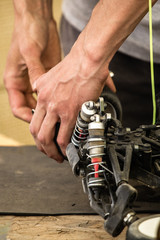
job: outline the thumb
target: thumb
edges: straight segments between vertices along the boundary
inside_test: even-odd
[[[110,75],[111,74],[109,74],[106,80],[106,81],[105,85],[109,87],[111,91],[116,92],[116,88],[114,83]]]
[[[30,79],[31,85],[34,86],[34,82],[43,74],[46,72],[45,68],[40,59],[30,59],[27,63],[29,77]],[[35,87],[33,90],[36,91]]]

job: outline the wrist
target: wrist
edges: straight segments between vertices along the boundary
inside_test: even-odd
[[[96,51],[95,53],[95,48],[92,48],[91,45],[88,49],[87,46],[85,43],[85,29],[80,35],[78,39],[74,45],[71,50],[72,58],[78,59],[78,63],[79,69],[78,68],[79,74],[81,79],[96,80],[97,80],[103,84],[106,80],[108,76],[109,72],[108,68],[109,62],[108,63],[104,55],[104,51],[102,55],[99,55]]]
[[[83,54],[87,60],[87,64],[91,62],[91,65],[98,66],[98,68],[103,69],[102,72],[105,73],[105,65],[109,66],[108,65],[115,53],[128,36],[134,29],[138,23],[148,11],[148,2],[144,0],[140,1],[136,0],[131,0],[121,4],[121,0],[113,0],[112,3],[108,0],[100,0],[92,12],[90,20],[80,36],[83,40],[82,44],[82,48]],[[156,0],[152,1],[155,2]]]

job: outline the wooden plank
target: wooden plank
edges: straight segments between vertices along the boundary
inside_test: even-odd
[[[45,240],[58,240],[56,239],[63,240],[81,240],[85,239],[90,240],[113,240],[111,239],[120,240],[125,240],[125,230],[119,237],[113,238],[107,234],[104,230],[103,225],[103,220],[98,216],[55,216],[57,217],[51,216],[45,217],[41,216],[37,217],[28,217],[4,216],[0,216],[0,240],[3,232],[4,239],[11,240]]]

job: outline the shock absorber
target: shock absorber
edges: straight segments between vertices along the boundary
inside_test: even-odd
[[[83,104],[80,112],[78,116],[74,131],[72,135],[71,141],[75,147],[79,148],[82,142],[86,140],[87,151],[88,151],[87,163],[90,162],[87,166],[86,177],[86,182],[88,186],[93,192],[97,200],[101,199],[99,198],[102,188],[104,189],[105,185],[104,173],[105,171],[105,160],[103,163],[103,157],[105,154],[106,140],[104,136],[105,124],[106,117],[105,110],[106,105],[103,98],[99,98],[99,102],[88,101]]]
[[[99,114],[95,114],[91,119],[93,120],[88,126],[89,135],[88,140],[88,146],[89,158],[91,159],[91,163],[88,166],[88,172],[89,170],[88,177],[88,187],[89,187],[97,191],[100,187],[104,187],[105,185],[105,181],[104,176],[103,174],[105,170],[103,168],[103,156],[105,155],[105,151],[104,150],[106,146],[106,140],[105,142],[104,132],[105,128],[104,123],[101,119],[101,117]]]
[[[96,110],[95,102],[91,101],[88,101],[83,104],[80,112],[77,118],[77,119],[74,131],[72,135],[71,142],[78,148],[81,142],[87,139],[88,133],[88,125],[90,121],[91,116],[92,116],[96,113],[97,109]]]

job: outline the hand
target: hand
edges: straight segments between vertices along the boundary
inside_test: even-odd
[[[34,115],[31,122],[30,126],[30,130],[36,142],[39,149],[44,152],[50,157],[58,161],[58,162],[62,162],[63,160],[57,149],[53,140],[55,133],[55,127],[57,122],[60,122],[60,127],[57,139],[58,144],[65,156],[66,147],[70,141],[71,137],[75,124],[77,116],[82,104],[87,101],[90,100],[96,101],[100,95],[105,83],[105,79],[106,79],[108,75],[108,71],[107,66],[97,70],[97,65],[93,66],[93,64],[88,63],[82,60],[78,55],[77,48],[75,51],[73,47],[71,52],[57,65],[45,74],[43,75],[35,82],[34,86],[38,94],[37,104]]]
[[[106,80],[105,84],[109,89],[115,93],[116,92],[116,88],[114,83],[112,79],[112,76],[109,74],[107,79]]]
[[[45,19],[35,15],[33,16],[29,13],[20,18],[16,18],[14,30],[11,45],[8,56],[4,76],[4,83],[7,90],[10,104],[13,114],[17,117],[25,121],[30,122],[32,117],[31,109],[36,107],[36,101],[33,95],[32,85],[35,79],[47,71],[52,67],[57,64],[60,60],[60,48],[59,41],[57,33],[56,24],[52,19]]]

